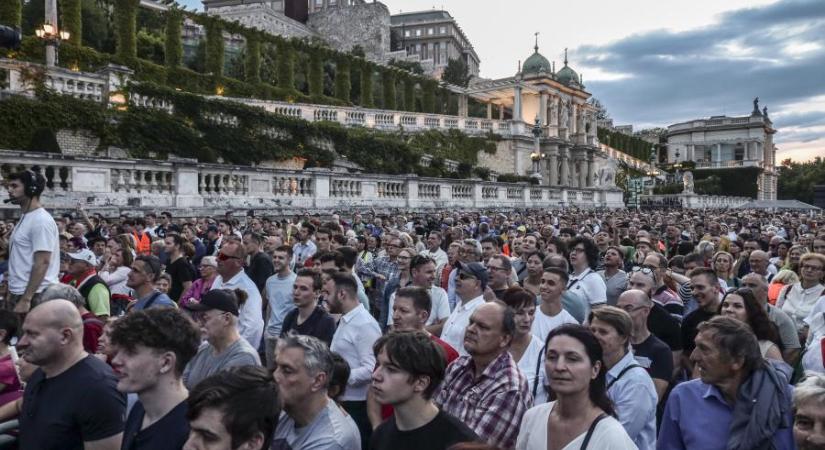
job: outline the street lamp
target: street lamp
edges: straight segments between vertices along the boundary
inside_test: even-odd
[[[38,38],[45,40],[48,49],[50,46],[54,51],[47,51],[46,56],[46,65],[49,67],[55,66],[58,62],[58,56],[57,49],[59,46],[60,41],[64,41],[69,39],[71,35],[68,31],[58,30],[56,26],[50,23],[46,22],[39,28],[35,30],[35,33]]]

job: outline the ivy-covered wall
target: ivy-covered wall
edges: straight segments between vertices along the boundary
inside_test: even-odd
[[[75,45],[81,45],[82,33],[81,0],[59,0],[60,22],[60,29],[70,33],[69,42]],[[11,0],[3,0],[4,2]]]
[[[138,7],[140,0],[114,0],[114,10],[113,15],[115,22],[116,56],[123,62],[128,62],[136,59],[137,55],[136,20]]]
[[[164,54],[166,67],[175,68],[181,66],[183,57],[183,48],[181,36],[182,26],[182,13],[173,7],[166,12],[165,43],[165,50]]]
[[[603,128],[597,128],[597,134],[599,141],[607,145],[645,162],[649,161],[653,144],[639,138],[615,131]]]

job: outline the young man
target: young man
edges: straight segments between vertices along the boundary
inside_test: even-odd
[[[164,239],[165,245],[164,250],[168,256],[169,260],[165,270],[172,280],[168,295],[174,301],[179,304],[182,293],[187,291],[197,277],[194,268],[185,256],[182,247],[186,242],[185,238],[179,234],[169,232]]]
[[[135,295],[136,301],[130,310],[137,311],[154,307],[174,307],[175,303],[165,294],[157,290],[155,286],[157,280],[161,274],[161,264],[157,257],[149,255],[142,255],[135,258],[127,277],[127,286],[133,290]]]
[[[697,334],[697,328],[699,324],[706,321],[719,314],[719,308],[721,301],[721,296],[718,282],[718,278],[712,269],[699,267],[693,270],[689,274],[692,289],[692,295],[698,304],[698,309],[685,316],[682,325],[682,335],[683,359],[689,358],[694,348],[694,340]],[[689,363],[683,361],[685,367],[690,367]]]
[[[269,316],[264,333],[265,353],[267,367],[273,368],[274,354],[278,338],[282,333],[283,322],[287,314],[295,308],[292,296],[296,275],[290,268],[290,262],[292,254],[292,248],[283,244],[272,251],[272,260],[275,273],[267,279],[264,292],[268,304]]]
[[[118,349],[111,363],[117,371],[119,392],[136,393],[138,397],[126,420],[122,450],[178,450],[183,446],[189,436],[189,426],[186,417],[186,399],[189,394],[182,381],[183,370],[190,359],[195,355],[200,344],[200,331],[193,322],[175,308],[160,308],[135,312],[115,322],[110,335],[111,344]]]
[[[193,359],[187,365],[183,374],[183,381],[187,388],[192,388],[205,378],[233,366],[252,365],[260,365],[260,359],[257,350],[250,346],[248,342],[240,336],[237,327],[239,308],[236,294],[224,289],[214,289],[204,294],[199,303],[189,303],[186,308],[196,313],[196,317],[206,338],[208,345],[202,345]]]
[[[557,268],[550,267],[545,269],[542,274],[540,288],[540,303],[536,311],[531,330],[532,334],[538,338],[541,342],[545,342],[548,334],[554,329],[564,324],[578,324],[579,322],[562,307],[562,296],[568,281],[568,274],[562,270]]]
[[[331,351],[323,342],[310,336],[291,335],[285,337],[280,341],[276,357],[276,367],[274,375],[283,403],[284,412],[273,437],[272,450],[322,449],[355,450],[362,448],[358,429],[351,416],[346,415],[327,394],[328,386],[333,375],[333,359]]]
[[[318,249],[315,244],[311,239],[311,238],[315,232],[315,227],[309,223],[303,223],[298,232],[297,239],[299,241],[295,243],[293,247],[293,257],[291,263],[292,269],[295,270],[305,266],[306,262],[311,259]]]
[[[112,370],[106,363],[84,351],[82,341],[83,326],[79,312],[73,304],[65,300],[51,300],[35,307],[26,316],[23,328],[23,334],[17,346],[25,361],[38,367],[26,384],[22,405],[19,411],[20,434],[18,443],[20,449],[79,449],[114,450],[119,449],[121,445],[126,403],[125,398],[116,388],[117,380]]]
[[[342,405],[352,417],[358,426],[363,444],[368,441],[371,430],[367,415],[366,399],[367,391],[375,361],[372,346],[381,335],[380,327],[375,320],[358,301],[356,284],[350,274],[338,274],[332,276],[334,287],[328,299],[330,313],[342,315],[330,347],[332,351],[340,354],[350,366],[351,371],[345,392],[341,398]]]
[[[183,450],[268,450],[281,412],[278,388],[269,372],[265,368],[250,366],[242,366],[218,373],[204,380],[191,391],[188,401],[187,417],[191,431]]]
[[[286,315],[280,337],[283,338],[290,333],[312,336],[331,346],[336,327],[335,321],[330,314],[318,305],[318,297],[321,289],[322,281],[320,273],[311,269],[300,269],[294,282],[292,298],[295,308]]]
[[[274,263],[272,257],[261,250],[264,242],[263,236],[256,232],[248,231],[243,235],[243,242],[249,262],[245,270],[246,274],[255,284],[258,288],[259,292],[264,293],[267,280],[275,273]]]
[[[446,291],[439,287],[433,285],[435,278],[435,263],[431,258],[420,256],[414,256],[410,263],[410,269],[413,286],[420,287],[427,290],[431,299],[431,308],[427,322],[428,329],[434,331],[438,330],[450,314],[449,304]],[[393,325],[392,317],[394,300],[398,293],[394,292],[390,295],[389,306],[389,318],[387,323],[388,327]]]
[[[393,416],[374,430],[369,448],[377,450],[394,450],[443,449],[461,442],[476,442],[481,439],[470,428],[455,417],[439,409],[432,401],[432,397],[443,379],[446,367],[443,351],[426,333],[419,331],[394,332],[378,340],[374,347],[377,363],[372,376],[371,392],[378,402],[394,406]]]
[[[31,307],[33,299],[50,284],[58,282],[60,267],[60,253],[57,223],[41,204],[40,197],[46,186],[46,178],[38,172],[29,169],[10,175],[7,179],[7,189],[9,202],[20,207],[21,215],[9,239],[9,260],[7,277],[8,281],[8,296],[2,303],[3,309],[12,309],[20,313],[27,313]]]

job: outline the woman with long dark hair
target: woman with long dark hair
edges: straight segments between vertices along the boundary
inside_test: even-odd
[[[720,314],[731,317],[747,324],[756,335],[763,358],[772,359],[783,362],[781,351],[782,343],[777,328],[768,316],[766,311],[759,303],[750,289],[746,288],[728,291],[720,304]]]
[[[615,417],[613,405],[607,394],[606,383],[606,372],[601,345],[589,329],[580,325],[563,325],[550,332],[546,340],[545,367],[550,386],[556,397],[555,401],[535,406],[525,413],[516,446],[516,450],[571,450],[588,449],[625,450],[637,448]]]

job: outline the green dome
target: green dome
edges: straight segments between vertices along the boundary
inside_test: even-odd
[[[570,84],[571,80],[577,83],[581,82],[579,76],[573,69],[568,66],[566,62],[563,68],[557,72],[556,76],[559,81],[565,84]]]
[[[542,55],[538,51],[538,47],[535,47],[535,52],[525,60],[522,69],[522,73],[538,73],[542,70],[548,74],[552,73],[551,72],[551,65],[549,61]]]

